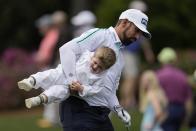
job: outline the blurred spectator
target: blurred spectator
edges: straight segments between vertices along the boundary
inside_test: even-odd
[[[36,25],[40,33],[43,37],[40,43],[40,46],[36,55],[35,56],[35,61],[37,65],[38,65],[40,69],[43,69],[49,66],[56,66],[55,62],[57,58],[60,58],[57,56],[58,50],[58,48],[63,44],[70,39],[67,24],[67,15],[62,11],[55,11],[53,14],[49,15],[49,14],[42,16],[36,21]]]
[[[123,76],[122,79],[120,87],[119,96],[120,94],[120,103],[126,108],[130,107],[130,106],[135,104],[136,100],[135,99],[136,87],[137,83],[138,75],[140,71],[140,51],[143,51],[146,61],[150,64],[152,64],[154,61],[154,54],[151,47],[149,40],[148,41],[145,37],[141,37],[141,38],[132,44],[126,47],[125,48],[123,52],[124,52],[125,64],[124,70],[122,76]],[[147,6],[144,2],[139,0],[135,0],[130,2],[129,7],[130,8],[138,9],[144,12],[148,11],[147,10]]]
[[[90,29],[94,28],[96,21],[96,17],[91,11],[87,10],[84,10],[80,12],[76,15],[72,17],[71,22],[74,27],[73,36],[75,37],[79,36],[84,32]]]
[[[175,66],[175,64],[177,60],[177,55],[174,49],[170,48],[171,47],[167,47],[162,49],[158,56],[158,60],[162,65],[162,67],[157,71],[157,75],[161,86],[165,92],[166,95],[168,99],[168,115],[167,119],[163,122],[162,127],[165,131],[179,131],[185,119],[186,121],[188,116],[190,116],[192,95],[191,89],[188,83],[188,78],[186,74],[179,68]]]
[[[147,5],[144,1],[140,0],[134,0],[130,2],[129,5],[130,10],[131,8],[141,10],[142,12],[146,12],[148,9]]]
[[[192,86],[193,94],[193,110],[190,118],[189,125],[191,129],[191,131],[196,131],[196,69],[193,74],[192,76],[191,74],[191,82],[190,82]]]
[[[54,27],[58,29],[59,35],[54,51],[53,57],[51,62],[51,66],[53,67],[57,67],[55,66],[58,65],[60,57],[59,56],[59,49],[61,46],[72,38],[72,33],[70,32],[72,32],[69,24],[67,18],[68,20],[67,16],[68,17],[66,13],[62,11],[58,10],[59,11],[56,11],[51,15],[52,19],[52,23]]]
[[[166,114],[167,99],[164,93],[164,92],[160,86],[159,81],[154,71],[148,70],[142,73],[140,81],[140,103],[139,101],[140,107],[140,111],[143,112],[143,116],[141,126],[141,131],[162,131],[160,124],[166,118],[167,112]]]
[[[35,56],[35,61],[39,68],[39,70],[44,70],[48,68],[55,67],[56,67],[59,62],[59,53],[58,51],[59,47],[69,40],[67,26],[67,17],[64,11],[55,11],[53,14],[49,15],[45,15],[40,18],[36,21],[36,24],[40,32],[43,36],[43,38],[40,43],[40,47],[36,55]],[[52,103],[44,106],[43,119],[38,120],[38,125],[43,128],[47,128],[52,126],[59,125],[60,119],[59,121],[59,116],[58,112],[59,110],[59,103]]]
[[[52,58],[54,48],[56,44],[58,37],[58,32],[56,28],[53,28],[52,23],[52,19],[50,15],[48,14],[45,15],[40,17],[36,22],[36,27],[37,27],[40,34],[41,35],[43,36],[42,40],[40,41],[40,45],[38,50],[36,54],[35,55],[35,63],[38,67],[40,71],[40,69],[42,70],[48,66],[49,66],[50,62]]]
[[[42,70],[46,69],[50,66],[53,54],[53,51],[56,45],[56,44],[58,37],[58,31],[54,28],[52,26],[52,19],[51,15],[47,14],[42,16],[36,21],[36,27],[37,27],[40,34],[43,37],[40,43],[40,46],[37,52],[37,54],[35,54],[35,63],[39,69],[37,70]],[[43,118],[38,120],[38,126],[43,128],[47,128],[52,126],[53,124],[54,126],[53,120],[55,119],[56,121],[56,116],[54,112],[50,112],[51,108],[55,107],[52,105],[45,105],[44,108],[43,114]],[[55,108],[51,110],[54,110],[55,112]],[[56,125],[56,122],[55,123]]]

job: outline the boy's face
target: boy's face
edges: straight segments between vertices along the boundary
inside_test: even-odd
[[[91,72],[95,74],[98,74],[105,70],[104,66],[99,58],[100,57],[98,57],[95,55],[93,55],[92,59],[91,57],[90,66]]]

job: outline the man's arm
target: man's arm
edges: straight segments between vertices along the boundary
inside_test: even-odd
[[[75,81],[77,80],[75,72],[76,66],[75,67],[76,63],[76,58],[77,50],[78,46],[77,48],[75,41],[73,40],[65,44],[59,49],[60,53],[60,59],[63,71],[65,76],[68,81],[68,83],[72,83],[70,82]],[[80,54],[78,51],[78,55]]]
[[[120,105],[117,97],[115,94],[109,94],[108,97],[108,103],[110,107],[110,111],[111,109],[115,114],[116,112],[116,114],[122,121],[125,125],[127,127],[131,126],[131,117],[129,113]]]

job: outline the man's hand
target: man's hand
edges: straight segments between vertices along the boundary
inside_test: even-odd
[[[125,125],[127,127],[131,126],[131,118],[129,114],[126,110],[124,110],[122,106],[118,105],[119,106],[115,106],[114,109],[118,116],[122,121]]]

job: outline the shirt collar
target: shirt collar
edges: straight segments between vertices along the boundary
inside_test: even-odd
[[[120,39],[117,34],[115,29],[111,26],[110,28],[109,26],[109,30],[112,34],[112,36],[115,41],[116,46],[119,48],[124,48],[124,47]]]

